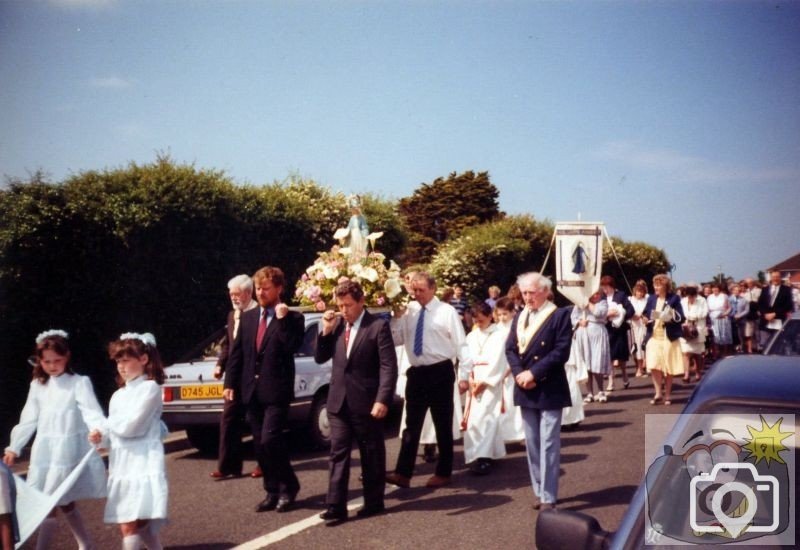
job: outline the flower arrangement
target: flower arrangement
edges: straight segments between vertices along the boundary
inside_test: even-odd
[[[390,261],[387,268],[385,255],[374,250],[374,240],[372,238],[373,250],[365,255],[353,254],[350,249],[336,245],[328,252],[320,252],[314,264],[308,267],[296,285],[295,298],[302,305],[311,307],[318,311],[323,311],[334,304],[334,290],[338,284],[350,280],[360,283],[365,293],[366,305],[370,307],[389,307],[393,300],[402,298],[403,287],[399,267],[394,261]]]

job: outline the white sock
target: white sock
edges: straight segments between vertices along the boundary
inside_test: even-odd
[[[87,530],[80,514],[77,508],[73,508],[70,512],[63,513],[69,527],[78,543],[78,550],[91,550],[95,548],[92,540]]]
[[[39,527],[38,532],[36,550],[47,550],[51,547],[50,543],[54,532],[57,526],[57,520],[53,517],[49,517],[43,521]]]
[[[137,533],[148,549],[149,550],[162,550],[163,548],[157,530],[155,520],[150,520],[143,528],[138,530]]]
[[[140,550],[141,546],[141,539],[139,534],[134,534],[123,537],[122,542],[122,550]]]

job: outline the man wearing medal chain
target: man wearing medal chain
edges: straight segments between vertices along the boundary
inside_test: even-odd
[[[565,369],[565,364],[569,356],[572,334],[569,308],[557,308],[548,298],[552,285],[550,279],[536,272],[522,274],[517,281],[524,300],[524,308],[514,318],[506,344],[506,356],[516,383],[514,394],[515,405],[519,406],[522,414],[526,440],[526,449],[530,474],[535,498],[534,509],[556,508],[560,462],[560,427],[563,407],[571,406],[570,392]]]

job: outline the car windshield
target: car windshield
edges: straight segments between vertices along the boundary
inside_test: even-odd
[[[794,356],[800,355],[800,319],[792,319],[787,322],[779,333],[775,337],[766,351],[766,354],[771,355]]]

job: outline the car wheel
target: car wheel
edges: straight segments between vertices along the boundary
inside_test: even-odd
[[[210,426],[195,426],[186,428],[187,437],[190,443],[203,454],[217,456],[219,445],[219,431],[218,427]]]
[[[331,433],[329,420],[327,410],[327,393],[320,393],[315,398],[312,404],[309,420],[309,434],[312,442],[318,448],[324,448],[329,446]]]

